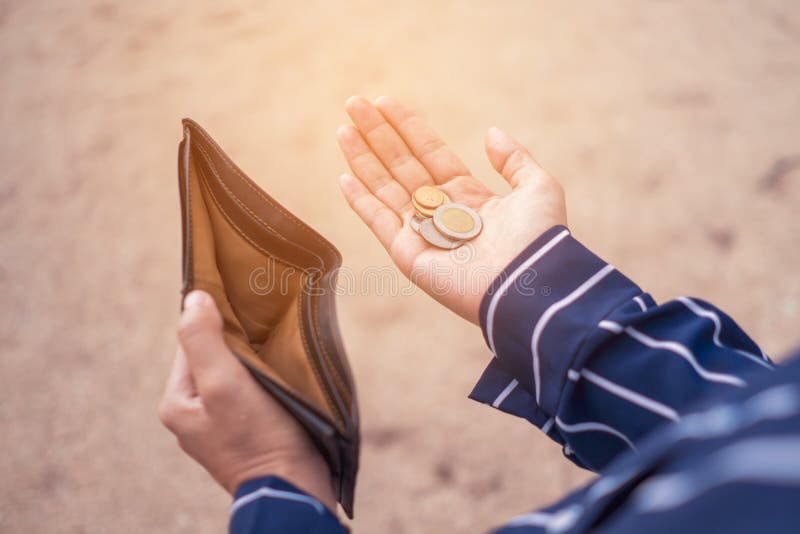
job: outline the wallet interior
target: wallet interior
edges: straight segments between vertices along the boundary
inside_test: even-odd
[[[336,324],[335,295],[336,272],[341,263],[340,254],[330,243],[276,202],[235,166],[203,129],[189,119],[184,119],[184,138],[179,149],[179,172],[182,206],[184,258],[183,273],[183,293],[200,288],[213,296],[224,319],[224,333],[227,344],[266,389],[276,396],[304,426],[328,462],[339,490],[339,499],[348,515],[352,516],[353,489],[358,455],[358,418],[353,382]]]

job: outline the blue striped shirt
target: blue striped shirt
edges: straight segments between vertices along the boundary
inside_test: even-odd
[[[798,532],[800,516],[792,504],[800,501],[800,358],[776,371],[772,362],[730,317],[706,302],[684,296],[661,305],[621,273],[582,246],[564,227],[553,227],[524,250],[491,285],[480,306],[481,327],[493,357],[469,397],[530,422],[564,447],[566,458],[599,474],[592,482],[550,507],[514,518],[495,533],[596,532],[623,533],[698,532]],[[248,482],[238,490],[230,524],[231,533],[269,532],[346,532],[331,512],[298,489],[273,476]]]

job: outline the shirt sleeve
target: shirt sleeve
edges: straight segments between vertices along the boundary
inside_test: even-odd
[[[598,471],[623,451],[636,450],[638,441],[663,424],[679,421],[687,409],[701,398],[748,385],[748,375],[774,368],[768,358],[731,318],[704,301],[683,297],[660,305],[623,274],[581,245],[562,225],[549,230],[523,251],[492,284],[481,302],[480,319],[485,339],[494,356],[469,397],[530,421],[563,446],[566,455],[577,464]]]
[[[611,534],[656,534],[724,532],[728,534],[749,534],[754,532],[793,533],[797,531],[796,503],[800,497],[800,383],[800,356],[799,352],[776,372],[752,374],[747,388],[733,388],[715,397],[705,397],[675,424],[665,425],[638,443],[639,453],[623,455],[589,483],[551,506],[515,517],[492,534],[600,533]]]
[[[325,534],[346,534],[347,530],[343,527],[334,514],[317,500],[291,484],[276,476],[268,476],[247,481],[238,488],[232,508],[229,529],[230,534],[248,534],[278,532]]]

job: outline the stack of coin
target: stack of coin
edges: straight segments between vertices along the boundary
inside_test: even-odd
[[[412,198],[412,203],[416,211],[410,222],[410,226],[415,230],[429,243],[437,247],[445,249],[453,249],[459,247],[466,241],[472,239],[478,235],[482,228],[482,221],[479,215],[472,209],[462,204],[452,202],[444,192],[432,186],[423,186],[414,191]]]

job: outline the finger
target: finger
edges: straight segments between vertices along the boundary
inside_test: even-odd
[[[441,184],[446,182],[455,177],[471,175],[469,171],[460,159],[444,142],[433,129],[414,113],[392,98],[386,97],[381,97],[376,102],[377,108],[398,133],[412,152],[430,173],[436,183]]]
[[[346,125],[339,128],[337,132],[337,140],[350,168],[355,175],[381,202],[398,214],[402,215],[411,208],[409,194],[404,187],[393,178],[380,161],[355,127]]]
[[[230,388],[235,389],[236,381],[240,379],[245,370],[226,345],[223,336],[223,320],[212,297],[207,293],[195,290],[188,294],[184,300],[184,309],[180,321],[178,332],[179,341],[186,357],[187,364],[201,397],[206,400],[207,396],[214,396]]]
[[[187,363],[185,353],[181,347],[178,347],[171,371],[167,381],[165,395],[173,398],[186,400],[191,399],[197,396],[197,391]]]
[[[411,193],[422,185],[433,184],[433,179],[427,170],[413,154],[400,136],[379,111],[365,98],[358,96],[353,96],[348,99],[345,105],[346,110],[355,125],[374,152],[391,174],[407,191]]]
[[[343,174],[340,178],[340,186],[349,205],[371,230],[384,247],[388,250],[402,227],[402,222],[398,215],[386,206],[367,189],[365,185],[356,178],[348,174]]]
[[[202,407],[189,370],[183,350],[179,348],[176,354],[168,380],[158,410],[159,418],[164,425],[174,432],[179,433],[190,423],[190,419],[194,419],[193,415],[198,414],[197,410]]]
[[[532,157],[526,148],[500,129],[493,127],[488,130],[485,142],[486,151],[490,161],[495,170],[503,176],[514,189],[525,182],[547,179],[547,174]]]

